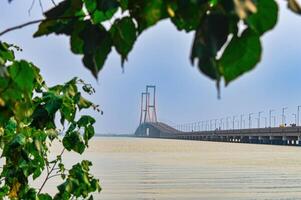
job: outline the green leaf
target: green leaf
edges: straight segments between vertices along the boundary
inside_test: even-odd
[[[40,169],[36,169],[38,170],[35,170],[32,177],[33,177],[33,181],[34,180],[40,176],[42,172],[42,170]]]
[[[81,154],[83,153],[85,149],[85,145],[79,132],[77,131],[73,131],[64,136],[63,140],[63,144],[65,148],[69,151],[73,150],[78,153]]]
[[[108,55],[111,51],[112,43],[110,35],[102,25],[93,25],[89,23],[86,23],[86,26],[83,31],[79,33],[80,36],[84,42],[84,50],[83,48],[84,53],[83,62],[88,69],[89,69],[96,78],[98,73],[102,68]]]
[[[5,135],[12,135],[16,133],[17,126],[17,122],[12,118],[10,118],[7,123],[5,127],[5,131],[4,129]]]
[[[271,29],[276,25],[278,16],[278,7],[277,3],[273,0],[257,0],[256,2],[257,12],[253,14],[246,18],[246,22],[250,28],[251,28],[256,32],[261,35],[265,33],[267,31]]]
[[[194,63],[195,58],[198,58],[198,66],[201,71],[206,75],[211,78],[217,80],[219,83],[220,77],[220,73],[216,63],[216,59],[217,53],[221,48],[227,40],[229,32],[229,23],[228,19],[225,15],[219,14],[211,14],[206,17],[199,27],[195,35],[194,41],[191,54],[191,62]]]
[[[228,84],[235,79],[244,73],[253,69],[260,60],[261,56],[261,51],[262,51],[260,39],[259,35],[255,33],[251,29],[247,29],[242,33],[241,37],[234,37],[228,45],[225,50],[219,62],[220,67],[223,72],[223,74],[226,84]]]
[[[101,190],[100,183],[99,185],[99,180],[94,179],[94,180],[91,181],[91,190],[94,191],[100,192]]]
[[[53,33],[70,35],[75,28],[74,27],[74,23],[79,19],[83,17],[84,17],[83,11],[82,10],[83,4],[81,0],[64,0],[59,4],[45,13],[46,19],[40,23],[38,30],[34,35],[34,37],[37,37],[50,34]]]
[[[22,134],[17,134],[13,139],[11,142],[11,147],[13,147],[22,146],[26,144],[26,137]]]
[[[187,32],[194,30],[196,30],[199,25],[201,22],[201,20],[206,13],[206,9],[208,8],[208,2],[206,1],[184,0],[179,0],[175,1],[170,1],[167,7],[167,11],[170,17],[172,22],[174,23],[178,30],[184,30]]]
[[[32,92],[34,85],[35,76],[35,72],[32,65],[29,63],[23,60],[14,62],[8,69],[12,79],[21,90],[26,93],[32,93]]]
[[[90,116],[86,115],[82,115],[84,116],[81,116],[77,123],[79,127],[85,127],[89,125],[92,125],[96,122],[94,118]]]
[[[118,9],[119,5],[118,1],[114,0],[84,0],[85,5],[88,11],[92,17],[93,22],[96,24],[100,23],[106,20],[111,19]]]
[[[47,111],[49,115],[54,115],[61,106],[63,101],[60,97],[61,96],[58,96],[52,93],[47,93],[44,98],[45,98],[46,102],[45,103],[45,108]]]
[[[84,132],[84,136],[83,137],[86,145],[88,145],[88,141],[93,137],[95,133],[94,128],[92,125],[90,125],[86,127]]]
[[[79,110],[83,109],[87,109],[87,108],[91,107],[92,104],[93,103],[87,100],[81,96],[80,96],[79,100],[77,104],[79,108]]]
[[[45,193],[47,194],[39,194],[38,196],[38,200],[52,200],[52,198],[49,194]]]
[[[30,124],[34,127],[41,129],[43,129],[47,127],[50,128],[55,128],[54,125],[54,115],[50,116],[48,113],[48,111],[43,107],[45,106],[39,105],[34,111],[32,115],[33,122]]]
[[[71,123],[70,124],[70,125],[66,132],[67,134],[75,130],[77,126],[78,125],[74,122],[73,122]]]
[[[45,19],[47,20],[42,21],[39,26],[38,31],[35,32],[33,36],[34,37],[38,37],[51,34],[51,33],[60,34],[64,34],[69,35],[72,33],[74,26],[75,20],[68,19],[62,20],[49,20]]]
[[[66,83],[65,84],[63,88],[63,91],[67,96],[72,98],[72,97],[76,95],[78,91],[77,87],[76,83],[77,85],[77,80],[78,78],[76,77],[72,79]]]
[[[121,6],[122,11],[124,11],[128,9],[128,0],[119,0],[120,8]]]
[[[60,112],[63,118],[66,119],[70,122],[74,120],[76,112],[76,108],[74,103],[70,97],[66,96],[64,97],[63,98],[63,102],[61,107],[60,108]]]
[[[0,190],[0,197],[2,198],[8,194],[9,190],[9,186],[7,185],[5,185],[1,187]]]
[[[138,29],[139,33],[140,33],[151,26],[156,24],[158,21],[167,17],[168,17],[166,6],[166,4],[164,0],[147,0],[149,1],[141,0],[128,0],[128,7],[130,14],[131,17],[135,18],[138,24]]]
[[[84,169],[87,173],[92,165],[92,162],[88,160],[83,160],[81,163],[82,169]]]
[[[74,29],[72,33],[70,38],[71,50],[74,54],[83,54],[84,52],[84,41],[79,34],[82,32],[85,27],[85,22],[77,22],[75,26],[78,28]]]
[[[76,16],[81,13],[83,5],[82,0],[64,0],[53,8],[44,13],[47,18],[52,18],[67,17],[71,17]]]
[[[6,62],[7,61],[13,61],[15,58],[14,53],[10,48],[11,45],[7,44],[8,43],[2,42],[0,40],[0,65],[4,65]],[[1,72],[0,74],[1,76]]]
[[[61,199],[65,200],[69,200],[71,196],[73,188],[72,182],[71,182],[67,180],[67,181],[63,183],[58,186],[57,187],[60,193],[56,194],[54,198],[54,200],[61,200]]]
[[[119,20],[116,20],[110,30],[111,35],[113,43],[118,53],[121,55],[122,63],[122,65],[127,58],[127,56],[132,49],[135,42],[137,38],[136,29],[135,25],[131,18],[129,17],[125,17]]]

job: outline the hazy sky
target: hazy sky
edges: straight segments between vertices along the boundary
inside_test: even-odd
[[[31,61],[41,68],[41,72],[49,85],[65,82],[75,76],[79,76],[94,86],[97,92],[92,98],[95,103],[101,105],[104,115],[92,112],[93,116],[97,118],[96,132],[101,133],[134,133],[139,121],[140,94],[147,84],[156,84],[158,93],[157,97],[158,117],[160,121],[176,124],[250,113],[251,112],[265,111],[263,115],[267,115],[269,109],[276,109],[276,114],[279,122],[282,107],[288,107],[286,114],[290,122],[294,120],[292,113],[296,113],[297,105],[301,105],[301,66],[301,42],[300,38],[301,32],[301,16],[294,15],[286,9],[285,1],[280,1],[280,14],[278,23],[275,29],[264,36],[262,61],[255,69],[232,83],[226,88],[222,87],[221,99],[218,100],[214,82],[198,72],[197,67],[192,67],[189,61],[189,57],[193,34],[187,34],[183,32],[178,32],[170,22],[166,20],[149,29],[142,34],[136,43],[133,50],[130,54],[123,74],[121,68],[120,59],[114,51],[109,57],[104,68],[100,73],[99,81],[95,80],[88,70],[83,67],[80,56],[73,55],[69,49],[69,39],[64,36],[50,36],[33,39],[32,35],[37,28],[35,25],[8,33],[0,39],[21,46],[24,51],[18,54],[18,58],[25,58]],[[42,17],[41,10],[37,3],[29,16],[28,11],[31,1],[21,1],[15,0],[9,5],[6,0],[2,0],[0,4],[1,8],[0,30]]]

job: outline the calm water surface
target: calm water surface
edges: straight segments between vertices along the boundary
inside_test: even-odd
[[[93,173],[101,179],[102,191],[95,199],[112,200],[130,200],[177,199],[181,200],[198,199],[208,200],[213,199],[237,199],[241,200],[250,199],[286,199],[301,199],[301,147],[241,144],[194,141],[132,138],[115,138],[105,137],[93,139],[87,153],[81,157],[74,154],[66,154],[64,158],[68,163],[81,159],[89,159],[94,162]],[[50,188],[55,183],[51,183],[47,186]]]

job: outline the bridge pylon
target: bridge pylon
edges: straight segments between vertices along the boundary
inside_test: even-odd
[[[141,107],[140,120],[140,124],[148,122],[156,123],[157,122],[156,105],[156,86],[154,85],[147,85],[146,87],[146,91],[141,93]]]

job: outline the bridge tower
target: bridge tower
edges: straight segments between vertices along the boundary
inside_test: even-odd
[[[149,96],[149,93],[143,92],[141,94],[141,105],[140,120],[140,124],[144,123],[145,120],[144,119],[145,113],[147,113],[147,100]]]
[[[140,120],[140,124],[147,122],[152,122],[156,123],[157,122],[156,105],[156,86],[152,85],[147,85],[146,87],[146,91],[141,93],[141,107]]]

